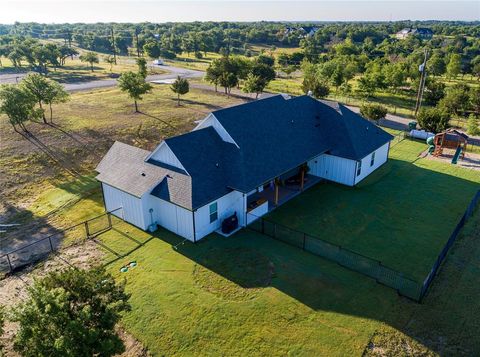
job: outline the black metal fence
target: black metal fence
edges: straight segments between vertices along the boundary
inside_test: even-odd
[[[480,199],[480,192],[479,190],[470,203],[461,219],[440,254],[426,279],[421,283],[401,272],[386,266],[377,260],[352,251],[346,248],[323,240],[317,237],[282,225],[264,218],[260,217],[249,225],[250,229],[293,246],[297,247],[338,264],[354,271],[361,273],[374,279],[379,283],[394,289],[401,295],[420,302],[426,293],[447,254],[467,220],[473,213]]]
[[[112,228],[112,213],[119,211],[119,209],[103,214],[52,234],[20,247],[12,250],[7,253],[0,256],[0,274],[8,274],[25,266],[36,262],[43,259],[52,253],[66,247],[81,243],[102,233],[107,231]]]
[[[446,257],[449,250],[453,245],[460,233],[465,224],[468,220],[473,214],[480,201],[480,189],[473,198],[467,208],[462,217],[456,226],[449,239],[443,248],[441,252],[437,258],[430,272],[424,281],[421,292],[420,301],[425,296],[433,280]]]

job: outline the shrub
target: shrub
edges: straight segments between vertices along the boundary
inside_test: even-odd
[[[467,124],[467,133],[471,135],[480,135],[480,123],[479,119],[472,114],[469,117]]]
[[[373,104],[365,103],[367,104],[362,104],[360,108],[360,114],[364,117],[370,120],[377,122],[381,119],[385,118],[385,117],[387,113],[387,108],[379,104]]]
[[[449,126],[450,115],[447,110],[437,107],[435,108],[422,108],[417,116],[417,120],[421,128],[427,131],[435,133],[441,132],[447,129]]]
[[[19,329],[14,341],[14,348],[24,356],[111,356],[124,352],[125,348],[122,341],[117,335],[114,329],[121,317],[121,313],[130,309],[128,302],[129,295],[124,292],[124,284],[117,284],[112,276],[100,268],[85,270],[72,268],[59,272],[52,272],[42,279],[37,281],[28,289],[29,294],[28,299],[13,310],[13,321],[19,322]]]

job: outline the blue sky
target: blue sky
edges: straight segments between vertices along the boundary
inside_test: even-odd
[[[32,21],[48,23],[77,22],[130,22],[205,21],[258,21],[262,20],[273,21],[376,21],[403,20],[407,19],[416,20],[480,20],[480,1],[431,1],[427,0],[407,1],[390,0],[376,1],[353,0],[345,1],[241,1],[228,0],[208,1],[195,1],[179,0],[175,1],[119,0],[96,1],[90,0],[14,0],[0,0],[0,23],[7,23]]]

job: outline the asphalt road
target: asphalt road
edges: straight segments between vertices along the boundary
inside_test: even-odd
[[[180,76],[183,78],[200,78],[204,76],[204,72],[170,66],[158,66],[163,70],[169,71],[169,73],[157,75],[151,75],[146,77],[148,82],[154,81],[174,79],[178,76]],[[86,82],[72,83],[64,84],[65,89],[70,92],[88,90],[100,88],[112,87],[117,85],[117,79],[108,79],[104,80],[98,80]]]
[[[151,75],[146,77],[148,82],[167,83],[179,76],[186,78],[202,78],[206,72],[195,70],[163,65],[158,67],[164,70],[168,71],[168,73],[157,75]],[[107,79],[103,80],[97,80],[84,82],[70,83],[64,84],[65,89],[70,92],[89,90],[95,89],[112,87],[117,85],[117,79]],[[408,123],[413,120],[391,114],[387,114],[386,118],[380,120],[380,125],[399,130],[404,130],[408,129]],[[9,83],[15,83],[21,80],[27,73],[21,73],[17,74],[6,74],[0,75],[0,84]],[[232,89],[232,94],[238,96],[253,99],[255,95],[244,93],[236,89]],[[214,90],[213,86],[200,83],[190,84],[193,87],[205,90]],[[471,137],[471,142],[480,145],[480,137]],[[355,112],[359,112],[359,107],[348,106],[348,108]],[[219,88],[220,93],[223,88]]]
[[[170,66],[159,66],[160,69],[168,71],[168,73],[157,75],[151,75],[146,78],[148,82],[174,79],[178,76],[185,78],[200,78],[204,76],[204,72],[200,71],[181,68]],[[100,88],[112,87],[117,85],[117,79],[114,78],[110,79],[96,80],[83,82],[67,83],[63,84],[66,90],[70,92],[88,90]],[[19,82],[28,73],[10,73],[0,75],[0,84],[14,84]]]

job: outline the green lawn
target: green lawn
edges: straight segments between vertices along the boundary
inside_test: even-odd
[[[268,239],[250,231],[244,231],[228,239],[213,235],[197,244],[185,242],[162,229],[148,242],[126,257],[116,260],[107,267],[119,279],[126,279],[127,291],[131,293],[132,311],[124,316],[123,322],[128,330],[143,343],[154,356],[167,355],[241,355],[258,356],[313,355],[330,356],[361,355],[370,338],[383,320],[390,324],[405,323],[407,316],[402,317],[394,307],[401,299],[393,290],[379,285],[372,280],[284,244]],[[99,237],[110,247],[121,250],[131,246],[130,240],[115,230]],[[148,240],[149,235],[134,228],[129,228],[129,234],[139,239]],[[133,259],[139,264],[124,274],[118,270]],[[108,259],[115,258],[110,252]]]
[[[463,237],[454,248],[423,304],[419,305],[397,295],[394,290],[376,283],[371,279],[293,247],[246,230],[228,239],[213,235],[194,245],[164,230],[159,230],[153,236],[114,218],[114,229],[99,236],[109,269],[118,279],[126,279],[126,288],[131,294],[132,311],[125,314],[122,324],[155,355],[246,355],[371,356],[423,355],[477,355],[480,350],[479,324],[480,300],[471,298],[479,294],[480,238],[480,216],[478,210],[476,218],[470,222]],[[384,187],[382,181],[394,182],[391,176],[415,175],[416,170],[434,171],[422,180],[415,179],[418,184],[427,182],[446,189],[431,177],[441,173],[461,182],[476,179],[474,174],[446,164],[421,160],[411,163],[425,145],[418,142],[405,141],[393,147],[391,167],[385,166],[381,173],[357,189],[348,190],[350,198],[363,190],[374,192],[376,186]],[[73,181],[44,192],[34,204],[41,208],[40,202],[53,202],[51,209],[93,189],[90,178],[86,177],[77,183]],[[100,193],[95,193],[60,211],[59,218],[71,220],[93,217],[103,210]],[[443,225],[450,215],[449,209],[436,210],[436,224]],[[347,195],[333,185],[319,185],[334,190],[337,202]],[[139,265],[125,273],[119,272],[122,266],[135,259]],[[432,206],[438,201],[426,192],[424,196]],[[381,200],[396,202],[400,196],[384,196]],[[302,214],[300,210],[289,215],[291,220]],[[395,232],[388,233],[403,239],[410,239]],[[402,164],[413,166],[405,172]],[[361,203],[362,199],[352,198],[352,202]],[[313,191],[309,191],[298,198],[309,196]],[[463,181],[452,176],[464,175]],[[444,192],[439,202],[444,201]],[[414,233],[421,240],[421,234]]]
[[[476,218],[471,219],[422,305],[399,296],[392,290],[368,278],[293,247],[246,230],[227,239],[213,234],[196,244],[187,242],[164,230],[160,230],[152,236],[131,226],[125,225],[98,237],[103,243],[119,252],[134,250],[122,259],[107,251],[108,270],[120,280],[125,280],[127,290],[131,295],[132,310],[124,315],[123,324],[154,356],[169,355],[189,356],[194,355],[224,355],[275,356],[296,355],[319,356],[401,356],[476,355],[480,351],[479,324],[480,300],[472,298],[479,294],[480,238],[480,213],[477,209]],[[125,273],[120,273],[120,267],[134,260],[139,265]],[[125,236],[125,232],[143,244],[134,244]]]
[[[298,230],[305,232],[372,258],[379,260],[385,265],[410,276],[422,283],[432,265],[466,208],[474,194],[480,187],[480,176],[478,172],[423,158],[418,158],[418,154],[426,149],[426,145],[419,141],[404,140],[391,148],[389,162],[354,188],[330,183],[318,185],[280,207],[269,215],[268,219]]]

